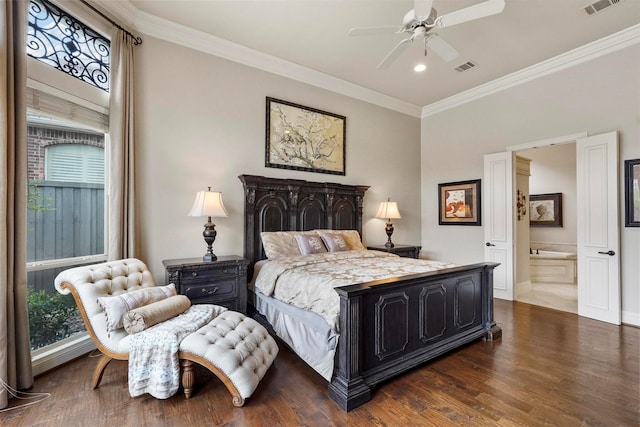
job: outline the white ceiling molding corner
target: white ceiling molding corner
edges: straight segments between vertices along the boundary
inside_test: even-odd
[[[150,36],[259,69],[331,91],[356,99],[396,111],[420,119],[421,107],[377,92],[349,82],[246,47],[182,25],[163,19],[139,10],[127,2],[108,2],[108,8],[115,16],[127,12],[129,17],[134,17],[133,28],[137,31]]]
[[[636,44],[640,42],[640,24],[633,26],[601,39],[521,70],[434,103],[423,107],[421,117],[425,118],[447,110],[504,90],[594,59]]]

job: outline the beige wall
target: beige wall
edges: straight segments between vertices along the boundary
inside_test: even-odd
[[[394,242],[420,244],[420,120],[347,97],[147,36],[136,52],[136,95],[138,206],[140,217],[141,258],[147,263],[158,281],[164,280],[163,259],[203,256],[207,248],[201,235],[206,218],[187,217],[196,192],[209,186],[221,192],[230,217],[214,219],[218,235],[213,247],[216,255],[243,254],[243,189],[237,175],[250,174],[372,186],[365,195],[363,241],[367,244],[383,244],[386,240],[383,220],[373,218],[379,203],[389,197],[398,202],[402,218],[394,221]],[[265,100],[268,96],[347,116],[346,176],[342,176],[265,168]]]
[[[465,227],[437,226],[437,183],[478,178],[483,177],[483,154],[505,151],[506,147],[586,131],[591,135],[617,130],[619,135],[620,181],[620,200],[623,207],[623,160],[640,157],[639,127],[640,85],[640,46],[636,45],[560,72],[503,91],[423,119],[422,124],[422,243],[424,252],[434,258],[460,262],[478,261],[483,259],[483,227]],[[621,272],[623,321],[640,325],[640,266],[640,228],[626,228],[621,226]],[[620,224],[624,224],[623,210],[620,208]]]

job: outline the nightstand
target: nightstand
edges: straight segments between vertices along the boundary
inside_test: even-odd
[[[415,258],[419,258],[421,246],[409,245],[403,245],[395,244],[395,246],[391,248],[388,248],[383,245],[366,246],[368,250],[375,250],[393,253],[402,257]]]
[[[195,258],[164,260],[163,264],[166,270],[166,283],[174,283],[179,294],[187,296],[193,304],[206,303],[220,305],[237,312],[246,313],[247,295],[247,260],[238,256],[218,256],[217,261],[203,262],[201,258]]]

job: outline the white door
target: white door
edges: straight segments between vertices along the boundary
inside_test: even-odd
[[[513,151],[484,155],[484,174],[482,196],[485,241],[484,254],[484,260],[490,262],[496,262],[501,264],[494,270],[494,297],[513,301],[514,293],[513,284],[514,280],[513,269],[513,183],[514,179],[513,164]]]
[[[619,270],[618,167],[617,132],[606,133],[576,140],[577,160],[577,244],[578,262],[578,315],[616,324],[621,324],[621,312]]]

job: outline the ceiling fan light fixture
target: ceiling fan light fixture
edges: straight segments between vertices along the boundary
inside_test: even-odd
[[[426,66],[425,64],[419,63],[421,64],[418,64],[414,67],[414,71],[417,72],[421,72],[425,71],[427,67]]]

